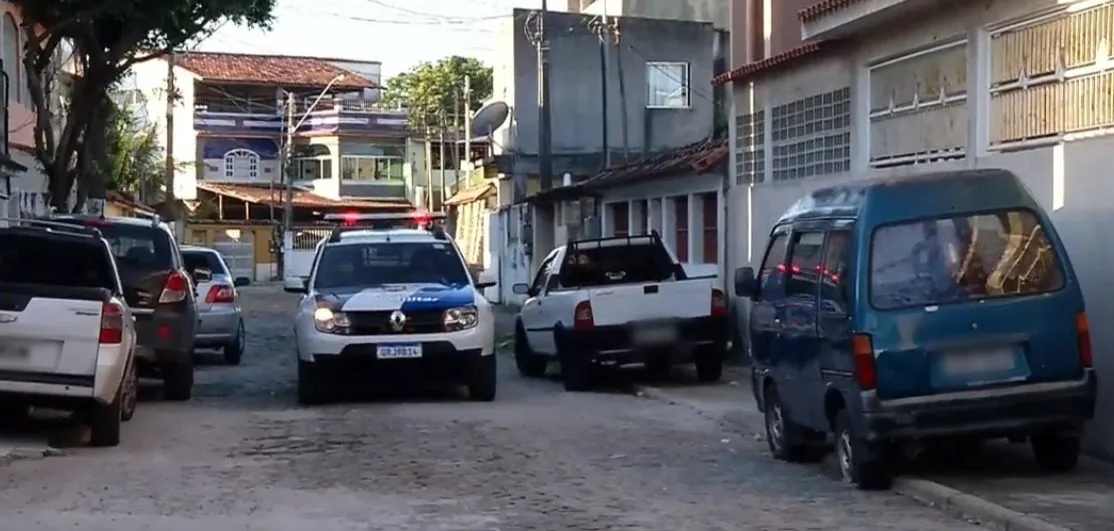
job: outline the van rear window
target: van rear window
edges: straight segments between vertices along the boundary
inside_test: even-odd
[[[952,216],[879,227],[872,236],[870,270],[870,295],[872,307],[883,309],[953,303],[990,298],[1035,294],[1060,290],[1064,283],[1062,267],[1055,248],[1049,242],[1039,219],[1029,210],[1005,210],[997,212]]]

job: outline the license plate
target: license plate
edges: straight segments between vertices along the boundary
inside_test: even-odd
[[[643,345],[650,344],[660,344],[669,343],[675,341],[677,337],[676,329],[670,326],[660,325],[661,326],[650,328],[641,328],[633,330],[632,338],[633,342]]]
[[[409,359],[422,357],[422,348],[421,344],[394,344],[392,345],[379,345],[377,348],[377,359]]]
[[[24,360],[30,357],[30,347],[24,344],[0,343],[0,359],[11,360]]]
[[[943,359],[943,370],[950,375],[961,375],[984,374],[1011,371],[1015,369],[1015,363],[1014,349],[1004,347],[977,350],[973,350],[950,353]]]

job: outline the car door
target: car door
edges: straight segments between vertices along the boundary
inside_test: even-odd
[[[755,367],[756,375],[770,375],[778,382],[777,364],[778,360],[774,350],[775,341],[780,334],[780,321],[777,315],[777,305],[781,303],[784,296],[784,276],[786,255],[788,244],[788,226],[781,226],[773,230],[757,275],[758,292],[752,297],[749,328],[750,332],[751,354]],[[755,386],[756,400],[761,400],[758,386]]]
[[[530,347],[537,353],[552,354],[552,339],[554,324],[553,318],[544,302],[545,296],[545,288],[549,281],[551,266],[556,258],[558,251],[554,250],[543,260],[531,283],[528,298],[523,304],[520,314]]]
[[[817,406],[812,399],[818,394],[813,387],[820,385],[819,368],[817,361],[818,351],[817,319],[820,269],[826,232],[826,222],[811,221],[795,224],[790,235],[784,297],[777,309],[781,332],[776,341],[775,349],[782,360],[778,366],[782,372],[783,391],[780,395],[791,417],[797,422],[807,424]]]
[[[818,373],[821,381],[818,387],[822,394],[813,398],[822,402],[829,388],[843,389],[853,384],[853,361],[851,356],[852,312],[853,274],[851,276],[853,255],[853,224],[849,220],[835,224],[829,231],[825,245],[819,300],[818,331],[819,340]],[[826,428],[827,418],[820,418],[821,428]]]

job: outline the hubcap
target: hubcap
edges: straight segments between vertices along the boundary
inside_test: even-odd
[[[780,404],[775,403],[768,409],[767,416],[767,429],[769,433],[770,440],[776,449],[780,450],[783,445],[784,422],[782,410]]]
[[[852,474],[853,452],[850,434],[845,430],[840,432],[837,444],[837,449],[841,474],[844,481],[850,482],[852,479]]]

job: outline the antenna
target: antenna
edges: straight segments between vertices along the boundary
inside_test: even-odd
[[[493,101],[483,106],[473,115],[470,133],[473,137],[486,136],[490,136],[492,132],[502,126],[507,120],[510,113],[510,109],[508,105],[501,101]],[[493,139],[488,139],[493,142]]]

